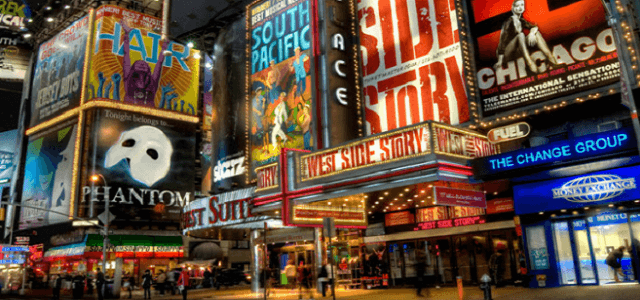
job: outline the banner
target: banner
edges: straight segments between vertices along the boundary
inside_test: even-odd
[[[247,45],[246,34],[247,30],[244,18],[238,18],[221,31],[216,39],[214,48],[215,64],[212,71],[214,78],[225,79],[212,81],[212,113],[211,126],[213,134],[211,139],[210,162],[209,167],[211,172],[208,178],[212,193],[220,193],[231,190],[245,187],[247,183],[248,168],[247,141],[246,130],[248,114],[247,103],[242,100],[246,94],[246,57],[238,54],[238,49],[245,49]]]
[[[315,106],[312,94],[311,57],[312,36],[310,25],[311,5],[309,0],[267,0],[255,3],[247,8],[248,29],[250,36],[249,52],[250,108],[251,115],[250,130],[250,154],[252,175],[256,167],[277,161],[281,148],[313,150],[312,110]]]
[[[23,81],[28,67],[31,53],[30,46],[26,43],[14,33],[9,32],[5,30],[0,29],[0,81],[4,80],[13,81]]]
[[[20,213],[19,228],[24,229],[49,225],[69,221],[70,213],[70,207],[75,143],[77,132],[77,124],[67,123],[65,125],[42,132],[35,136],[29,137],[25,162],[22,202],[26,206],[21,208]]]
[[[92,53],[88,88],[89,86],[88,99],[112,100],[123,103],[173,111],[193,115],[198,112],[199,86],[199,51],[187,47],[170,41],[162,41],[159,31],[162,26],[161,19],[115,6],[106,5],[98,8],[96,14],[95,42]]]
[[[85,60],[85,53],[88,46],[88,39],[90,24],[89,16],[85,16],[68,27],[48,41],[40,45],[37,62],[35,66],[31,96],[31,118],[30,123],[31,127],[58,116],[68,110],[79,106],[80,102]]]
[[[464,206],[473,207],[486,208],[486,198],[485,193],[481,191],[467,190],[457,189],[445,187],[435,186],[433,188],[434,204],[438,205],[451,206]]]
[[[195,163],[195,131],[194,124],[162,119],[121,111],[103,109],[98,111],[93,129],[92,138],[89,142],[91,156],[95,157],[95,164],[91,171],[100,178],[94,182],[87,180],[82,189],[82,197],[79,210],[85,214],[94,215],[104,211],[104,199],[110,199],[110,212],[114,215],[116,220],[156,220],[179,221],[182,207],[193,199]]]
[[[620,71],[612,32],[606,23],[604,9],[600,0],[582,0],[560,1],[534,0],[521,1],[499,0],[492,1],[490,5],[481,0],[469,0],[472,19],[471,30],[476,42],[476,64],[478,85],[481,95],[481,109],[485,117],[614,83],[620,81]]]
[[[366,134],[370,135],[429,120],[455,125],[469,121],[469,110],[465,87],[462,76],[462,57],[454,2],[446,0],[360,0],[358,4],[358,15],[360,19],[360,39],[362,54],[362,71],[365,101]]]

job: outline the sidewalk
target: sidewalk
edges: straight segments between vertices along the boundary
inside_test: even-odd
[[[601,300],[615,300],[638,299],[640,294],[640,284],[622,284],[620,285],[594,286],[577,286],[556,288],[534,289],[515,287],[508,287],[492,290],[493,300],[511,300],[515,299],[530,300],[569,300],[578,299]],[[452,286],[438,289],[431,288],[429,297],[421,298],[417,297],[414,289],[404,288],[394,288],[379,290],[337,290],[336,299],[343,300],[400,300],[423,299],[458,300],[457,289]],[[247,285],[218,290],[206,289],[189,290],[187,299],[226,300],[253,300],[264,299],[264,295],[260,293],[251,293]],[[277,289],[267,299],[272,300],[295,300],[299,297],[296,292],[286,289]],[[464,300],[483,300],[483,292],[477,287],[465,287],[464,292]],[[11,295],[2,295],[0,298],[9,300],[18,299],[36,299],[43,300],[51,298],[44,295],[23,297]],[[182,296],[176,295],[159,296],[155,290],[152,299],[157,300],[181,300]],[[142,291],[138,290],[133,292],[133,299],[143,299]],[[330,296],[322,299],[321,294],[315,293],[315,299],[333,300]],[[95,294],[92,298],[85,294],[85,299],[96,299]],[[123,293],[121,299],[126,299],[128,294]],[[67,296],[62,299],[72,299]]]

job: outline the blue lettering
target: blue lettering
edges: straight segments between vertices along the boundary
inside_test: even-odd
[[[191,48],[187,47],[182,47],[184,48],[183,52],[180,52],[176,50],[175,51],[173,45],[175,44],[172,42],[168,45],[168,49],[172,52],[170,53],[172,54],[165,58],[163,66],[167,67],[171,67],[172,65],[172,61],[173,61],[172,57],[175,57],[178,62],[182,68],[184,70],[190,72],[189,68],[188,67],[185,62],[185,61],[189,56]]]
[[[516,159],[518,163],[519,164],[521,165],[525,163],[525,160],[524,155],[520,154],[518,155],[517,155]]]
[[[566,157],[571,156],[570,147],[569,145],[565,145],[561,147],[562,151],[562,155]]]

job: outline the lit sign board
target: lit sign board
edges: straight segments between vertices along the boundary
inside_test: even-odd
[[[491,143],[498,143],[517,139],[526,137],[530,132],[530,126],[524,122],[513,124],[501,127],[495,128],[489,131],[487,135],[488,138]]]
[[[637,183],[640,179],[640,166],[629,167],[602,171],[578,176],[513,186],[515,210],[517,215],[554,210],[579,208],[585,206],[640,199],[640,192],[637,188]]]
[[[455,219],[449,219],[433,221],[420,223],[414,228],[414,231],[435,229],[442,228],[447,228],[465,226],[483,224],[486,222],[486,218],[483,216],[474,216],[470,217],[467,217]]]
[[[434,194],[434,204],[440,205],[451,206],[464,206],[486,208],[486,197],[483,191],[478,191],[457,189],[445,187],[433,186]]]
[[[274,163],[263,167],[256,168],[257,179],[257,185],[256,192],[259,192],[265,190],[279,187],[279,167],[278,163]]]
[[[636,148],[635,137],[632,129],[624,129],[616,130],[582,136],[574,139],[550,143],[542,146],[519,150],[474,160],[473,166],[475,176],[491,175],[527,167],[549,165],[555,163],[581,159],[616,153],[626,150],[630,150]]]
[[[433,126],[435,145],[434,153],[438,154],[452,156],[465,159],[471,159],[479,157],[484,157],[500,153],[499,147],[488,142],[487,137],[479,134],[440,124],[434,123]]]
[[[364,229],[367,225],[366,210],[362,207],[339,207],[312,205],[297,205],[293,206],[290,218],[290,224],[303,225],[314,227],[322,227],[324,218],[330,217],[335,219],[335,223],[337,227],[354,227]]]
[[[3,245],[1,248],[1,252],[29,252],[29,247],[27,246],[13,246]]]

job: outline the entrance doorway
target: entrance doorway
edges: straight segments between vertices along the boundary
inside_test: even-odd
[[[630,219],[626,213],[604,213],[584,219],[576,219],[559,221],[552,223],[554,243],[561,285],[603,285],[615,283],[614,270],[606,264],[606,260],[610,253],[621,246],[625,247],[621,261],[623,275],[619,279],[623,282],[636,281],[637,241],[640,236],[640,223]]]

